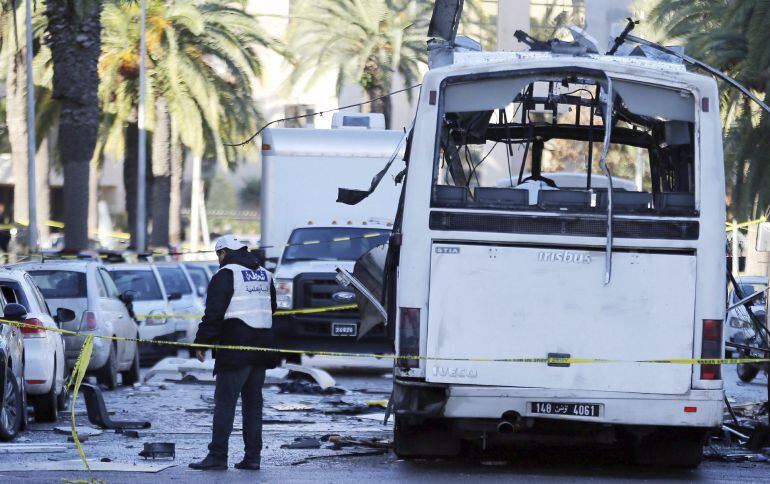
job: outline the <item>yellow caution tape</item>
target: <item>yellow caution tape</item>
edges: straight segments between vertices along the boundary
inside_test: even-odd
[[[530,363],[559,364],[618,363],[655,364],[721,364],[766,363],[770,362],[770,358],[726,358],[720,359],[698,358],[687,358],[640,360],[627,360],[584,358],[473,358],[361,353],[287,349],[249,346],[189,343],[108,336],[69,330],[53,327],[43,327],[43,329],[69,335],[86,337],[67,386],[72,386],[71,424],[72,434],[79,454],[90,476],[91,470],[76,431],[75,420],[75,404],[79,388],[86,373],[92,352],[94,338],[100,338],[112,341],[126,341],[140,343],[167,345],[187,348],[271,352],[287,354],[301,354],[310,353],[316,355],[346,357],[370,357],[397,360],[411,360],[432,361]],[[41,330],[40,326],[26,323],[0,319],[0,322],[19,327],[33,327]]]
[[[355,303],[348,305],[344,305],[314,308],[287,310],[279,310],[272,314],[275,316],[282,316],[300,314],[314,314],[327,312],[342,311],[354,309],[358,307]],[[136,314],[135,317],[142,319],[150,318],[157,319],[200,319],[204,314]]]
[[[733,230],[745,228],[765,222],[767,222],[767,218],[763,216],[757,219],[751,220],[745,222],[739,223],[734,224],[730,222],[726,222],[726,231],[731,231]]]
[[[71,411],[71,433],[79,454],[90,476],[91,470],[80,441],[76,430],[75,411],[75,404],[80,386],[85,375],[90,362],[93,346],[93,341],[94,335],[90,334],[85,339],[80,353],[73,368],[72,374],[70,378],[69,385],[73,386],[72,392]]]

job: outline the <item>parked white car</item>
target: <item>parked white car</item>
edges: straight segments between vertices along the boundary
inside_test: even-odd
[[[124,338],[138,338],[138,326],[130,315],[118,289],[101,263],[90,261],[57,261],[26,263],[17,266],[29,273],[52,309],[65,308],[75,312],[77,318],[67,323],[62,323],[62,329],[86,333],[91,332],[96,336],[110,336]],[[87,371],[97,376],[98,382],[113,390],[118,384],[117,375],[121,372],[123,385],[131,385],[139,380],[139,355],[135,341],[115,341],[94,337],[93,351]],[[65,335],[65,353],[68,366],[72,366],[79,355],[85,336]]]
[[[55,422],[58,417],[58,412],[66,407],[67,393],[65,382],[68,371],[65,361],[65,348],[62,335],[54,331],[48,331],[43,327],[58,327],[59,323],[72,321],[76,316],[73,311],[60,307],[57,314],[52,316],[43,297],[29,274],[22,270],[0,269],[0,288],[7,303],[16,303],[25,307],[27,314],[23,322],[39,327],[21,327],[24,340],[25,368],[24,375],[28,399],[34,408],[35,420],[39,422]]]
[[[179,263],[157,263],[155,265],[159,273],[173,312],[176,316],[176,330],[179,335],[178,341],[187,342],[194,342],[199,322],[204,310],[204,305],[194,289],[193,284],[188,275]]]
[[[139,338],[156,341],[176,341],[177,337],[174,318],[168,317],[173,313],[157,269],[152,264],[124,264],[106,265],[108,272],[122,294],[129,294],[132,298],[134,316],[139,323]],[[141,364],[153,363],[167,356],[176,356],[177,348],[170,345],[141,344]]]

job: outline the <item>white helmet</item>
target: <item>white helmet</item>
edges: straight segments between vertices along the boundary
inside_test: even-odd
[[[215,245],[215,251],[219,251],[225,249],[233,250],[233,251],[241,249],[248,246],[234,235],[230,234],[223,236],[218,239]]]

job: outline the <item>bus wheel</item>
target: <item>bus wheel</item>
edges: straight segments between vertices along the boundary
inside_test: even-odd
[[[444,423],[437,420],[427,420],[419,424],[410,423],[408,417],[396,415],[395,419],[394,434],[394,452],[399,458],[406,459],[454,456],[459,455],[461,448],[461,440],[451,434]]]
[[[658,431],[649,436],[641,438],[636,444],[634,451],[634,460],[636,464],[647,466],[674,467],[683,468],[695,468],[699,466],[703,457],[703,450],[706,434],[703,430],[673,429]]]

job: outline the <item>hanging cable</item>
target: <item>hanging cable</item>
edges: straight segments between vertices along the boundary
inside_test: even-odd
[[[419,83],[399,90],[394,91],[378,97],[362,102],[325,110],[308,114],[289,117],[274,120],[264,125],[249,138],[239,143],[223,143],[224,146],[233,147],[237,147],[242,146],[251,142],[265,129],[272,125],[281,122],[302,119],[339,111],[350,108],[363,106],[389,97],[393,95],[408,91],[421,86],[423,84]]]

